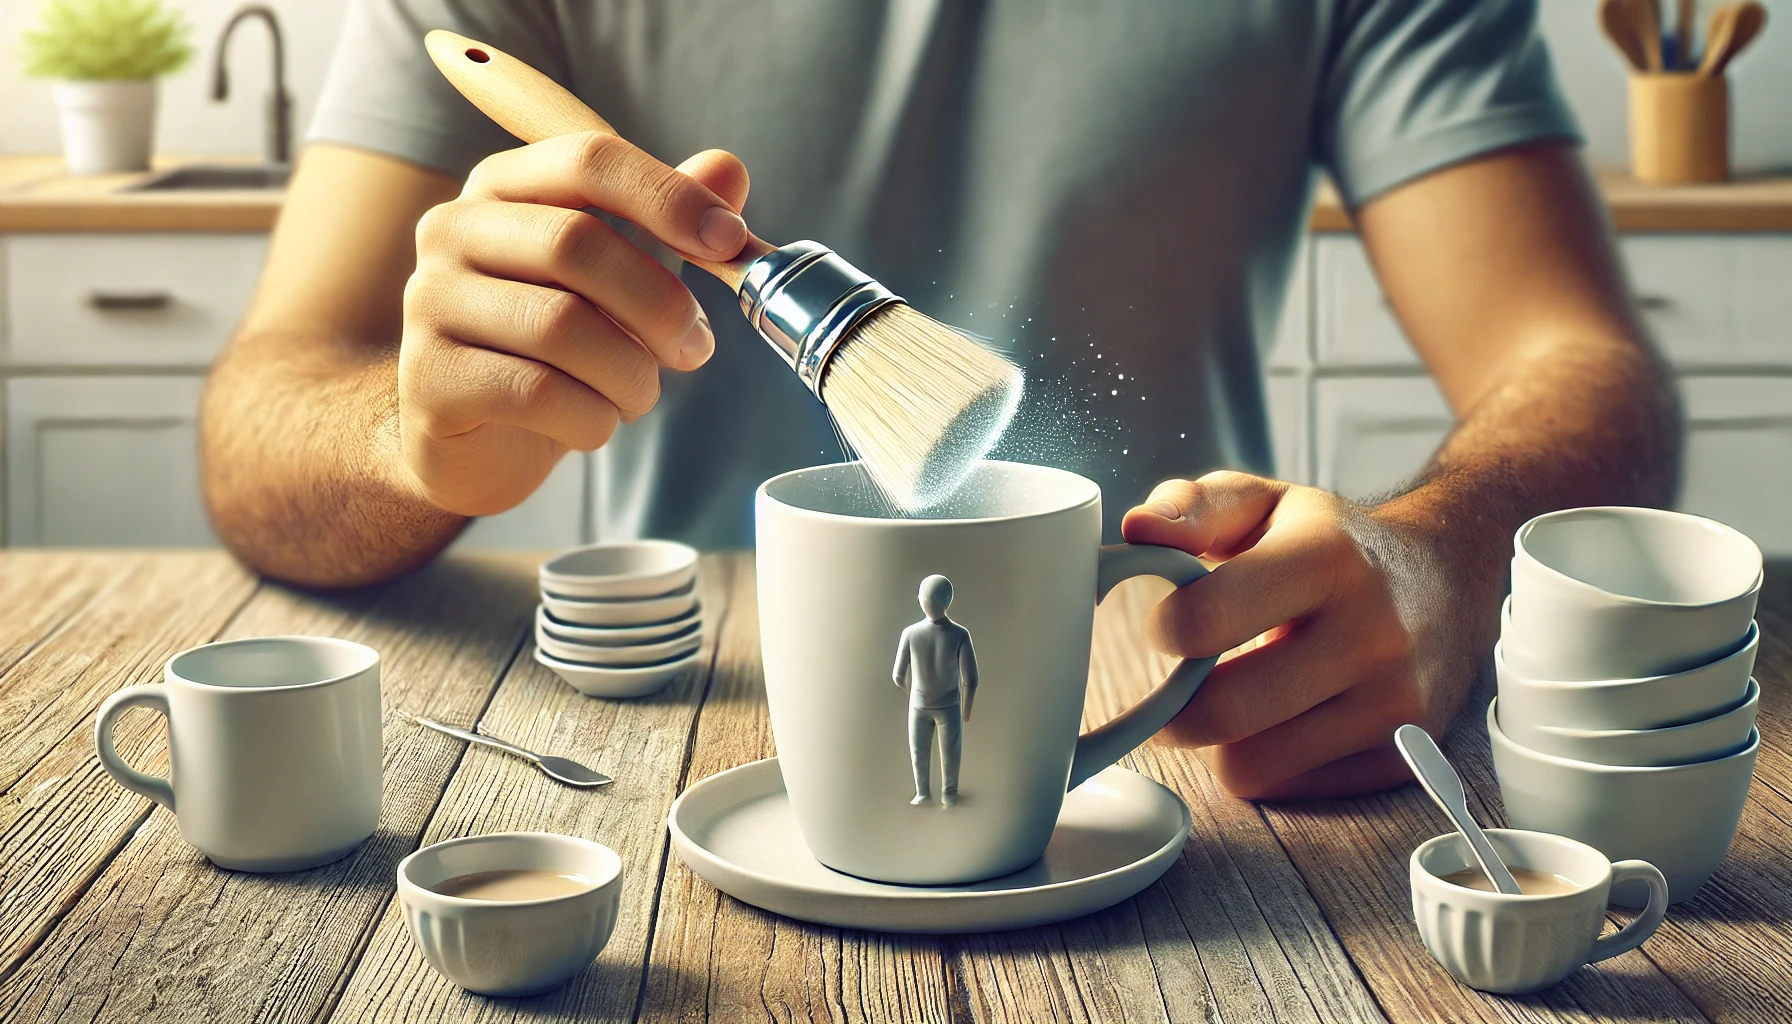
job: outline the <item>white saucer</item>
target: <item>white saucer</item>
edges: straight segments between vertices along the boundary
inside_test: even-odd
[[[1015,929],[1067,919],[1099,911],[1134,895],[1159,878],[1179,856],[1190,830],[1190,817],[1181,800],[1159,783],[1116,765],[1099,773],[1067,796],[1046,853],[1037,863],[1011,875],[961,886],[911,887],[875,882],[835,872],[815,860],[801,839],[775,757],[725,771],[697,782],[674,802],[668,820],[674,848],[695,873],[744,902],[793,918],[838,927],[910,933],[950,933]]]

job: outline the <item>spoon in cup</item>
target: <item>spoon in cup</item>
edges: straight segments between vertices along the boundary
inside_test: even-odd
[[[1505,894],[1522,895],[1522,890],[1468,810],[1465,791],[1459,776],[1430,735],[1418,725],[1406,724],[1395,730],[1395,745],[1423,788],[1449,817],[1467,842],[1474,857],[1497,891]]]

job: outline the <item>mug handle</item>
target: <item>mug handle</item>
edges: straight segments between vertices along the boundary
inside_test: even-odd
[[[1612,887],[1627,881],[1640,880],[1648,885],[1650,894],[1645,908],[1636,918],[1612,935],[1600,938],[1595,941],[1588,963],[1598,962],[1618,955],[1637,947],[1651,935],[1663,920],[1668,902],[1669,891],[1664,876],[1655,866],[1645,861],[1632,859],[1617,862],[1612,865]]]
[[[1072,789],[1134,750],[1167,725],[1187,704],[1218,659],[1214,657],[1182,660],[1166,679],[1140,701],[1115,718],[1078,738],[1067,789]],[[1098,604],[1120,581],[1143,575],[1158,576],[1180,587],[1206,575],[1208,570],[1195,555],[1167,546],[1118,544],[1102,546],[1099,556],[1096,600]]]
[[[158,711],[166,718],[169,714],[166,687],[160,684],[144,684],[127,687],[108,697],[99,708],[96,721],[95,740],[99,760],[107,772],[124,787],[151,799],[172,811],[175,807],[173,789],[167,778],[138,771],[125,762],[115,749],[113,734],[116,717],[131,707],[147,707]]]

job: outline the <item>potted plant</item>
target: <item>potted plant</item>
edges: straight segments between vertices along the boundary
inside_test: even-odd
[[[156,0],[44,0],[41,26],[24,34],[23,61],[26,74],[56,80],[54,95],[59,109],[65,158],[72,174],[91,174],[148,169],[152,143],[157,77],[180,69],[192,55],[190,27],[182,16]]]

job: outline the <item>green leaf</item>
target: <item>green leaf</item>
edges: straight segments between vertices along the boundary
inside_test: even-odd
[[[191,29],[181,12],[166,7],[158,0],[44,0],[39,27],[23,35],[22,60],[25,73],[37,77],[76,80],[117,80],[150,78],[172,73],[185,65],[192,56]]]

